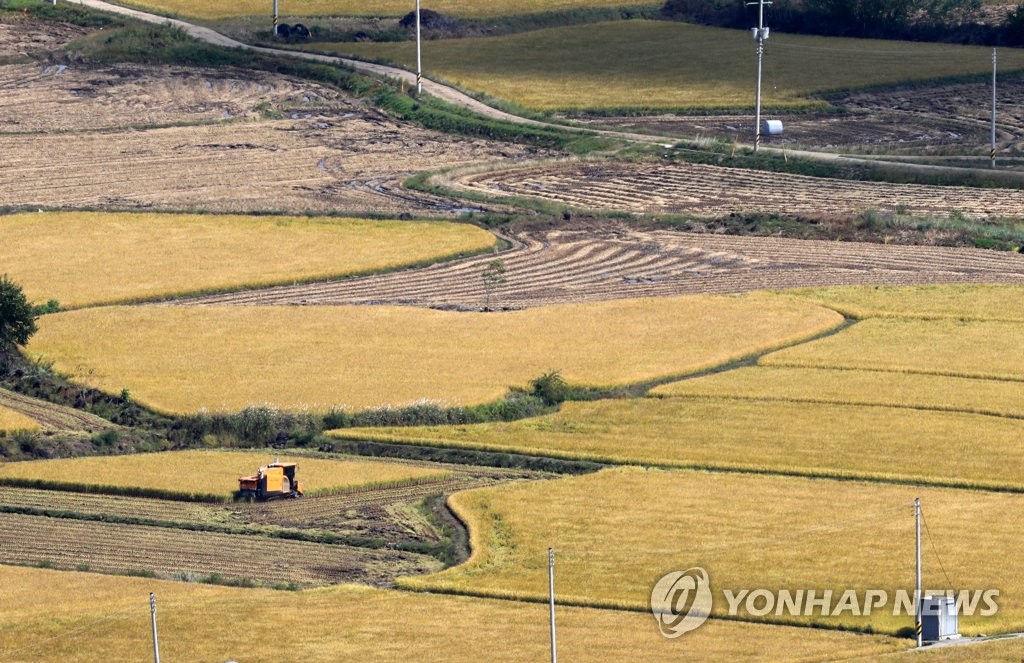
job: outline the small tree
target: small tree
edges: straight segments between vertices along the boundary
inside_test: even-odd
[[[506,282],[506,268],[504,263],[501,259],[497,259],[490,262],[482,273],[482,278],[484,282],[485,292],[485,309],[490,310],[491,295],[493,290]]]
[[[36,317],[33,307],[27,300],[21,287],[9,279],[5,273],[0,278],[0,358],[6,358],[16,345],[25,345],[37,329],[35,321]]]

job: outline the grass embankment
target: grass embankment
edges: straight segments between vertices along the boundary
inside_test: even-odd
[[[1024,419],[1024,401],[1021,397],[1023,386],[1016,382],[880,371],[757,366],[742,368],[690,380],[679,381],[657,387],[649,392],[656,396],[680,396],[816,403],[843,405],[867,405],[982,414]]]
[[[7,599],[0,608],[0,653],[21,660],[57,659],[82,663],[145,659],[153,653],[149,630],[148,593],[155,592],[158,602],[161,654],[169,660],[279,660],[283,651],[293,660],[328,663],[344,660],[412,660],[437,663],[491,661],[532,663],[548,656],[547,607],[542,605],[448,596],[418,595],[351,586],[296,592],[206,586],[165,581],[24,568],[0,567],[0,576]],[[604,661],[693,659],[734,660],[762,657],[783,661],[814,660],[843,656],[875,656],[905,647],[905,641],[843,633],[712,621],[686,637],[685,644],[662,637],[649,615],[563,607],[557,609],[559,654],[572,660]],[[272,632],[275,644],[262,651],[253,647]],[[396,619],[382,619],[381,615],[398,615]]]
[[[508,312],[470,314],[400,307],[117,307],[80,310],[43,317],[28,349],[29,356],[41,356],[59,371],[114,395],[126,387],[139,402],[167,412],[236,411],[251,405],[269,405],[283,409],[325,412],[335,407],[359,408],[413,403],[425,399],[453,406],[489,402],[500,398],[511,385],[524,386],[539,375],[558,369],[570,384],[603,387],[630,384],[698,371],[834,329],[844,321],[837,313],[805,302],[752,295],[748,296],[658,298],[556,306]]]
[[[519,422],[450,426],[348,429],[331,431],[332,436],[394,443],[460,447],[629,464],[722,469],[832,477],[868,478],[954,485],[1024,489],[1020,468],[1024,465],[1020,421],[970,414],[842,405],[779,402],[771,400],[746,401],[727,398],[668,398],[565,403],[558,413]]]
[[[0,434],[4,433],[22,431],[35,431],[40,428],[39,423],[32,419],[10,409],[0,406]]]
[[[424,69],[476,91],[536,110],[689,109],[748,108],[753,102],[752,79],[754,46],[749,32],[661,21],[619,21],[555,28],[499,37],[432,41],[424,46]],[[767,46],[763,104],[777,108],[802,108],[825,105],[808,99],[813,94],[844,88],[858,88],[983,73],[991,69],[990,48],[938,44],[834,38],[773,34]],[[390,60],[411,67],[415,61],[415,45],[410,42],[311,44],[308,48]],[[1005,67],[1010,70],[1024,66],[1024,52],[1007,48]]]
[[[914,544],[913,498],[921,496],[926,523],[950,582],[946,580],[932,548],[925,549],[923,583],[927,588],[1000,589],[998,614],[989,618],[960,616],[961,633],[969,634],[1003,632],[1024,627],[1024,581],[1005,557],[1024,533],[1017,514],[1024,505],[1024,496],[794,478],[618,468],[583,477],[465,492],[449,498],[454,508],[471,526],[473,555],[466,564],[431,576],[401,579],[401,586],[418,589],[543,600],[547,591],[547,548],[555,548],[557,571],[556,595],[560,601],[647,611],[651,587],[665,573],[697,566],[707,570],[715,600],[712,614],[723,614],[728,606],[723,590],[760,589],[834,589],[833,611],[845,589],[864,590],[913,590]],[[886,608],[865,616],[775,615],[756,616],[741,610],[739,616],[773,621],[864,629],[893,633],[913,624],[913,615],[894,615],[892,598]]]
[[[73,212],[69,213],[28,213],[0,217],[4,241],[0,248],[0,263],[12,279],[19,281],[32,301],[55,299],[66,307],[171,296],[179,294],[325,279],[398,268],[476,252],[495,246],[495,236],[471,225],[443,222],[415,222],[313,217],[150,214]]]
[[[0,465],[0,484],[28,485],[73,490],[207,501],[228,501],[238,488],[238,477],[254,475],[257,469],[274,461],[275,451],[184,451],[153,454],[33,461]],[[280,460],[299,463],[298,478],[306,495],[326,494],[417,483],[448,477],[446,472],[394,463],[348,460],[332,460],[285,456]]]

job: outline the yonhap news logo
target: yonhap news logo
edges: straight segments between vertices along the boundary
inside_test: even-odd
[[[703,568],[696,567],[683,571],[676,571],[663,576],[655,585],[651,594],[651,609],[657,620],[661,634],[667,638],[676,638],[701,626],[707,619],[711,611],[713,600],[708,574]]]

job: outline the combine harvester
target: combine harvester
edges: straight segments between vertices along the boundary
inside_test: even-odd
[[[258,500],[262,501],[282,497],[299,497],[303,494],[299,483],[295,476],[297,468],[297,463],[282,463],[276,458],[274,463],[258,468],[256,475],[239,478],[239,488],[237,496],[240,499]]]

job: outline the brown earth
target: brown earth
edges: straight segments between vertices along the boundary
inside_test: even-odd
[[[49,432],[76,432],[95,433],[118,428],[116,425],[95,415],[76,409],[59,405],[6,390],[0,388],[0,405],[30,418],[39,423],[43,430]]]
[[[299,305],[396,304],[465,310],[482,310],[486,296],[482,274],[490,262],[500,258],[506,267],[506,282],[495,288],[491,296],[492,308],[521,308],[562,303],[636,297],[707,293],[724,293],[832,285],[900,285],[942,283],[1024,283],[1024,254],[960,248],[885,245],[868,243],[803,240],[637,230],[618,226],[598,225],[582,227],[518,233],[512,237],[515,247],[499,255],[487,255],[395,273],[341,281],[274,288],[209,296],[182,301],[188,304],[295,304]]]
[[[810,113],[797,115],[765,116],[784,121],[784,136],[766,138],[767,144],[797,146],[812,149],[844,149],[859,152],[886,151],[923,153],[936,152],[959,152],[987,156],[990,140],[991,86],[986,82],[907,87],[881,91],[863,91],[830,97],[830,103],[847,111],[843,113]],[[748,114],[718,115],[659,115],[639,117],[589,118],[587,124],[623,130],[641,130],[673,135],[706,136],[751,143],[754,135],[753,110]],[[1024,144],[1024,78],[1002,77],[998,82],[997,117],[997,142],[1002,156],[1020,154]]]
[[[452,136],[399,123],[337,90],[298,79],[241,70],[80,63],[22,62],[0,66],[0,152],[0,206],[69,208],[176,209],[228,211],[332,212],[336,211],[396,214],[445,214],[461,210],[461,203],[401,189],[401,181],[417,172],[478,162],[511,161],[543,154],[534,148]],[[31,45],[21,20],[7,15],[0,27],[8,38],[0,44],[0,63],[9,61]],[[74,35],[58,24],[38,23],[30,32],[54,47]]]
[[[1018,217],[1024,207],[1024,191],[1016,189],[987,189],[952,186],[936,186],[832,179],[685,163],[619,163],[607,161],[554,163],[461,177],[455,183],[469,190],[494,196],[529,196],[583,209],[620,211],[651,214],[687,214],[712,217],[738,212],[761,212],[811,216],[817,218],[839,214],[855,214],[870,210],[946,218],[955,212],[973,218],[997,218]]]
[[[88,29],[72,25],[43,21],[26,15],[6,14],[0,22],[0,62],[44,57],[51,52],[88,33]]]

